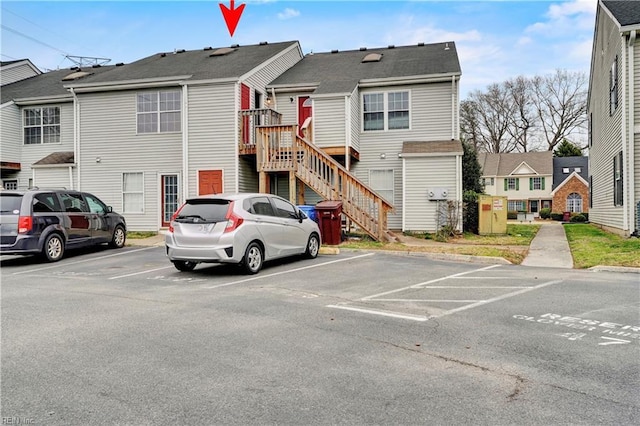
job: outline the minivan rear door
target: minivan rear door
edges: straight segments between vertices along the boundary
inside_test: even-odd
[[[0,193],[0,244],[5,245],[12,245],[15,243],[18,232],[18,227],[21,205],[23,196],[21,194],[11,193]]]
[[[68,234],[68,242],[70,245],[83,244],[90,242],[92,237],[91,233],[90,212],[84,197],[79,193],[63,193],[59,193],[64,212],[64,225]]]
[[[231,200],[215,198],[198,198],[187,200],[186,202],[178,212],[172,223],[174,229],[173,234],[174,240],[177,246],[184,247],[205,247],[217,245],[227,225],[227,221],[226,217],[230,206]]]

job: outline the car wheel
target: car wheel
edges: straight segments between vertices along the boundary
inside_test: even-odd
[[[247,248],[245,254],[243,258],[243,267],[246,272],[250,274],[255,274],[261,270],[263,263],[263,253],[261,248],[259,244],[252,241]]]
[[[197,264],[196,262],[184,261],[172,261],[172,262],[176,269],[180,271],[184,271],[186,272],[191,271],[195,268]]]
[[[124,229],[122,226],[118,225],[115,229],[113,234],[112,239],[109,244],[112,248],[120,248],[124,247],[126,239],[126,234]]]
[[[65,248],[63,239],[59,234],[55,234],[55,233],[48,236],[45,241],[43,249],[43,254],[47,261],[52,262],[58,261],[63,257]]]
[[[312,234],[309,238],[306,249],[305,253],[305,257],[312,259],[316,258],[318,255],[320,244],[319,238],[316,234]]]

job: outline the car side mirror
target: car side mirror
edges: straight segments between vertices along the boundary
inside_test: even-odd
[[[106,213],[112,213],[113,211],[113,210],[112,206],[107,206],[106,209]]]

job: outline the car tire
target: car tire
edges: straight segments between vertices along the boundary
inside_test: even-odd
[[[173,264],[177,270],[185,272],[191,271],[195,268],[197,264],[196,262],[186,261],[179,261],[175,260],[177,261],[172,261]]]
[[[123,227],[119,225],[118,224],[114,230],[112,238],[110,242],[109,241],[109,246],[113,248],[120,248],[124,247],[126,240],[126,233]]]
[[[320,247],[320,242],[319,238],[317,234],[312,234],[309,238],[304,256],[307,258],[312,259],[316,258],[318,255]]]
[[[243,258],[242,265],[245,271],[249,274],[255,274],[259,272],[263,265],[264,257],[262,249],[258,243],[254,242],[249,244],[246,250]]]
[[[59,261],[63,257],[65,249],[64,240],[60,235],[56,233],[51,233],[46,239],[43,248],[42,254],[48,262],[55,262]]]

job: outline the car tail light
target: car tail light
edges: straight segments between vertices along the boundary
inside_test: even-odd
[[[18,226],[18,232],[19,234],[23,234],[27,233],[32,230],[33,226],[33,220],[32,216],[21,216],[19,217]]]
[[[234,202],[231,202],[225,218],[227,220],[227,224],[225,228],[224,233],[231,232],[235,230],[243,223],[244,219],[233,212],[233,208]]]
[[[186,204],[182,204],[178,209],[172,216],[170,220],[168,232],[173,233],[174,231],[174,227],[173,225],[174,221],[177,217],[184,206]]]

